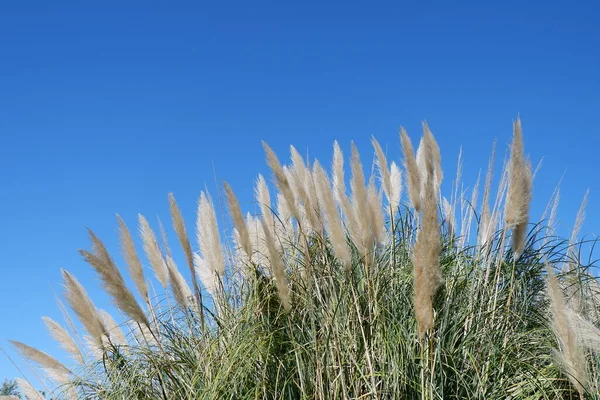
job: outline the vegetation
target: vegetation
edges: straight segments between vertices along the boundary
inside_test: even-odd
[[[584,243],[576,241],[583,217],[583,205],[570,240],[556,237],[553,226],[559,197],[557,189],[543,219],[534,225],[529,220],[532,179],[531,165],[524,155],[520,120],[515,121],[510,161],[504,167],[495,197],[492,190],[493,154],[483,188],[483,203],[477,207],[478,183],[467,198],[460,182],[460,164],[449,198],[441,196],[441,152],[427,124],[416,153],[406,132],[400,132],[405,172],[394,162],[390,163],[374,138],[376,171],[366,180],[358,150],[352,144],[349,181],[344,175],[344,156],[335,143],[331,175],[316,161],[309,165],[292,146],[290,165],[282,166],[274,152],[264,144],[278,193],[272,193],[262,175],[257,178],[255,193],[260,215],[243,215],[233,190],[224,184],[234,239],[222,237],[211,196],[201,193],[196,224],[197,246],[193,246],[174,196],[169,195],[172,223],[191,279],[186,280],[176,262],[162,224],[158,236],[144,217],[139,215],[139,231],[146,265],[125,222],[118,216],[122,254],[138,294],[132,292],[102,241],[90,231],[92,249],[80,253],[99,275],[124,320],[118,324],[111,315],[97,308],[73,274],[63,270],[65,297],[73,313],[65,312],[66,327],[45,317],[50,334],[74,358],[73,366],[67,366],[45,353],[18,342],[12,342],[23,355],[43,367],[55,398],[108,399],[600,399],[599,316],[600,286],[579,254]],[[162,289],[156,293],[147,272],[151,271]],[[73,322],[70,315],[75,314],[85,333]],[[31,388],[22,380],[24,394]]]
[[[18,383],[14,380],[4,380],[1,385],[0,388],[0,396],[13,396],[19,398],[20,398],[20,395],[18,389]]]

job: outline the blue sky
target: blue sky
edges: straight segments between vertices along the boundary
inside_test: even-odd
[[[538,217],[558,180],[563,176],[559,226],[567,234],[586,188],[591,188],[585,235],[596,231],[600,220],[598,175],[600,72],[600,6],[595,2],[398,2],[385,4],[300,2],[293,4],[254,2],[20,2],[0,4],[0,269],[0,345],[14,355],[5,340],[16,339],[61,356],[44,331],[41,315],[61,319],[53,294],[61,292],[59,267],[69,269],[81,279],[100,306],[107,307],[110,301],[98,290],[98,281],[75,250],[88,247],[85,226],[89,226],[116,252],[116,212],[133,228],[139,211],[155,223],[157,214],[168,222],[167,192],[175,192],[191,229],[199,191],[226,179],[236,191],[245,209],[252,210],[252,183],[258,173],[268,174],[261,145],[264,139],[285,159],[289,143],[329,164],[333,140],[338,139],[347,152],[353,139],[368,159],[370,136],[375,135],[397,162],[400,157],[398,127],[404,125],[415,142],[419,137],[421,122],[426,119],[440,143],[447,182],[453,178],[459,147],[464,146],[464,182],[472,186],[480,168],[484,169],[495,137],[502,156],[511,138],[512,120],[520,113],[523,121],[526,149],[534,163],[545,160],[535,182],[533,217]],[[0,379],[19,375],[8,359],[0,355]]]

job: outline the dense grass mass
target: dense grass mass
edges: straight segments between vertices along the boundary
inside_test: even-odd
[[[69,367],[46,354],[15,341],[22,354],[42,366],[55,398],[104,399],[600,399],[599,328],[599,281],[588,272],[594,266],[580,263],[578,235],[582,211],[570,240],[556,237],[553,230],[558,190],[539,223],[529,222],[532,176],[530,161],[525,158],[519,120],[515,121],[510,160],[504,165],[498,189],[491,191],[492,160],[482,190],[482,206],[477,206],[477,186],[467,197],[460,183],[460,168],[448,198],[439,193],[442,177],[440,149],[426,124],[416,155],[406,132],[401,133],[405,172],[388,160],[375,139],[375,174],[366,179],[357,149],[352,145],[349,180],[344,177],[344,157],[336,142],[331,175],[316,161],[309,165],[292,146],[292,163],[284,166],[265,143],[265,149],[277,191],[273,193],[261,175],[256,182],[256,201],[262,213],[244,217],[231,187],[224,186],[234,232],[223,234],[217,226],[217,214],[209,194],[200,194],[195,242],[191,240],[174,197],[169,196],[173,225],[187,268],[178,269],[162,226],[155,232],[145,218],[140,216],[140,247],[134,243],[133,236],[119,217],[123,257],[138,293],[134,295],[102,241],[90,232],[92,249],[81,254],[96,271],[120,312],[121,324],[97,308],[74,276],[64,270],[65,297],[84,332],[65,310],[66,327],[46,318],[50,333],[74,359]],[[26,381],[19,382],[32,399],[36,394]],[[147,262],[139,258],[138,247],[145,253]]]

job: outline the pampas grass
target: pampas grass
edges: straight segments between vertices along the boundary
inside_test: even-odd
[[[222,275],[225,270],[225,261],[218,228],[216,214],[212,200],[210,196],[202,191],[198,204],[198,209],[196,225],[197,238],[201,256],[203,257],[206,262],[207,267],[217,275]]]
[[[439,156],[437,154],[432,136],[425,136],[423,142],[423,159],[421,180],[425,182],[420,202],[422,213],[422,221],[412,253],[412,257],[414,268],[414,303],[418,335],[422,338],[426,332],[433,328],[433,297],[441,282],[441,274],[439,268],[441,248],[441,243],[436,198],[436,191],[440,184],[436,177],[441,176],[441,172],[437,172]],[[426,128],[426,135],[431,135]]]
[[[70,381],[72,372],[65,366],[53,357],[44,352],[43,352],[32,347],[17,341],[10,341],[23,357],[35,362],[43,368],[48,377],[52,379],[60,385],[67,385]]]
[[[192,284],[194,292],[196,304],[202,316],[202,296],[197,283],[195,272],[193,255],[190,242],[180,210],[174,196],[171,192],[169,195],[169,202],[173,226],[185,254],[187,263],[192,279]]]
[[[272,235],[269,229],[263,221],[262,226],[264,232],[266,245],[268,249],[271,266],[271,271],[275,279],[277,290],[283,307],[286,311],[290,311],[291,307],[290,291],[285,276],[285,267],[282,260]]]
[[[168,284],[168,272],[165,264],[162,255],[155,233],[151,228],[146,218],[140,214],[138,217],[139,221],[139,228],[144,250],[157,279],[162,286],[162,287],[166,289]]]
[[[420,210],[421,185],[419,168],[418,168],[413,148],[412,143],[406,131],[402,127],[400,134],[402,151],[404,156],[404,164],[406,173],[408,190],[410,200],[415,211],[419,212]]]
[[[324,211],[327,228],[335,254],[348,269],[351,265],[351,253],[346,241],[346,237],[341,216],[336,206],[332,189],[325,171],[318,162],[315,162],[314,171],[320,206]]]
[[[45,400],[41,393],[36,390],[29,382],[25,380],[20,378],[16,378],[16,381],[19,387],[19,388],[23,394],[29,400]]]
[[[91,265],[101,277],[105,290],[112,298],[115,305],[130,317],[140,323],[149,327],[150,325],[148,318],[137,302],[132,292],[128,289],[120,272],[113,261],[104,245],[96,235],[90,230],[88,230],[93,246],[93,253],[83,250],[79,251],[87,263]]]
[[[265,141],[262,143],[267,157],[267,162],[275,177],[275,182],[285,201],[286,207],[289,211],[289,214],[299,221],[301,219],[296,207],[296,203],[292,188],[290,186],[289,181],[283,169],[277,156]]]
[[[224,183],[225,190],[229,206],[229,208],[234,224],[239,236],[240,245],[245,252],[249,260],[251,260],[253,251],[250,237],[238,200],[228,183]]]
[[[551,300],[553,328],[557,338],[560,343],[560,350],[555,355],[559,362],[559,365],[564,369],[566,374],[573,385],[579,393],[581,398],[584,398],[585,388],[588,384],[589,380],[584,352],[582,347],[578,342],[577,334],[569,322],[568,313],[562,291],[551,267],[547,267],[548,277],[548,295]]]
[[[148,288],[144,274],[142,264],[138,256],[135,246],[133,238],[127,226],[121,217],[117,215],[122,253],[129,268],[129,271],[138,290],[146,303],[150,304]]]
[[[512,238],[513,246],[513,250],[516,258],[523,251],[526,232],[529,216],[529,207],[531,199],[532,181],[531,163],[525,158],[522,134],[521,122],[518,118],[514,124],[513,141],[511,147],[511,155],[509,163],[509,181],[507,199],[505,210],[505,220],[507,227],[513,228]]]
[[[169,275],[171,286],[174,296],[176,300],[183,309],[187,309],[191,305],[193,297],[192,292],[189,286],[175,263],[171,257],[167,257],[166,261],[165,261]]]
[[[103,347],[103,338],[106,334],[107,330],[99,315],[97,310],[88,295],[86,291],[76,278],[66,270],[62,269],[62,274],[66,291],[65,296],[71,308],[75,313],[82,324],[99,347]]]
[[[43,320],[50,335],[63,349],[67,351],[72,358],[77,362],[84,365],[84,359],[82,354],[75,340],[68,331],[58,323],[52,319],[48,317],[42,317]]]
[[[556,192],[541,221],[529,228],[532,170],[524,155],[520,119],[514,125],[510,160],[504,167],[492,202],[493,155],[484,180],[482,205],[478,207],[479,179],[473,187],[461,183],[462,155],[449,197],[442,193],[441,149],[426,123],[416,156],[406,130],[400,134],[405,174],[400,173],[398,151],[384,153],[385,145],[372,138],[375,160],[370,175],[365,175],[358,148],[351,142],[348,160],[335,141],[330,173],[320,161],[304,159],[292,145],[290,162],[282,164],[271,148],[263,143],[276,191],[260,174],[254,183],[255,208],[244,209],[227,183],[223,187],[229,211],[216,209],[209,194],[201,191],[196,216],[196,240],[192,245],[175,198],[170,194],[168,206],[182,251],[172,251],[160,221],[161,245],[145,217],[139,216],[139,239],[153,274],[147,274],[136,252],[135,240],[119,216],[120,248],[133,282],[148,308],[141,308],[105,245],[91,232],[93,250],[81,252],[101,277],[103,287],[119,310],[110,314],[96,307],[81,284],[63,269],[66,301],[87,332],[79,334],[65,310],[66,326],[45,318],[51,335],[75,358],[75,369],[27,345],[16,344],[23,355],[35,360],[59,386],[51,395],[56,399],[319,399],[545,399],[600,398],[600,283],[580,257],[585,248],[596,243],[577,239],[584,215],[581,210],[571,239],[560,239],[553,228],[559,197]],[[193,276],[184,276],[177,266],[178,257],[184,258]],[[219,231],[217,212],[231,230]],[[344,163],[349,162],[350,178],[345,177]],[[87,352],[76,343],[87,343]]]

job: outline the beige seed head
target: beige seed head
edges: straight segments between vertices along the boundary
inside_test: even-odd
[[[529,216],[529,208],[531,199],[532,181],[532,174],[531,165],[524,155],[522,132],[520,118],[513,125],[513,141],[511,147],[511,155],[509,163],[509,181],[507,199],[505,209],[505,220],[507,227],[513,228],[513,251],[517,257],[524,250],[526,232]]]
[[[82,324],[86,329],[96,343],[102,348],[103,342],[102,338],[106,334],[107,330],[98,314],[97,310],[83,287],[75,277],[67,271],[63,269],[61,271],[63,278],[66,291],[65,297],[73,310]]]
[[[196,226],[197,239],[201,255],[211,270],[220,275],[224,274],[225,268],[225,260],[218,227],[216,212],[210,195],[202,191],[200,197],[198,204],[198,208]]]
[[[581,395],[582,398],[589,380],[585,355],[582,346],[578,342],[577,335],[569,321],[567,309],[562,291],[551,266],[547,265],[548,281],[548,293],[551,303],[553,330],[560,344],[560,350],[555,354],[560,364],[565,370],[565,372],[571,382]]]
[[[190,242],[182,215],[173,194],[170,192],[169,197],[170,209],[173,226],[175,230],[185,254],[187,263],[192,280],[192,285],[195,297],[196,306],[201,316],[202,316],[202,299],[197,280],[194,268],[193,252],[192,251]]]
[[[399,206],[402,193],[402,174],[400,169],[396,163],[392,161],[391,165],[390,170],[391,192],[390,190],[389,207],[391,212],[395,213]]]
[[[45,400],[41,393],[36,390],[29,382],[25,380],[20,378],[16,378],[15,380],[21,392],[25,395],[28,400]]]
[[[263,141],[263,147],[267,156],[267,162],[275,176],[275,182],[277,187],[282,194],[290,213],[296,220],[300,220],[300,216],[297,210],[295,202],[295,198],[287,177],[281,165],[277,156],[267,143]]]
[[[263,219],[262,226],[265,237],[265,241],[268,249],[271,269],[272,274],[275,278],[278,294],[282,303],[284,310],[289,311],[291,308],[290,292],[285,275],[285,269],[283,261],[275,243],[274,239],[266,225]]]
[[[145,217],[141,213],[138,217],[139,221],[139,229],[143,244],[143,248],[157,279],[165,290],[168,284],[168,272],[155,234]]]
[[[70,382],[71,372],[67,367],[51,356],[46,353],[17,341],[10,341],[22,356],[38,364],[51,379],[60,384],[64,385]]]
[[[417,164],[412,144],[404,128],[401,128],[400,134],[402,149],[404,157],[404,164],[407,178],[407,182],[409,197],[416,212],[420,211],[420,190],[421,186],[420,179],[420,173]]]
[[[229,184],[224,183],[226,194],[228,200],[230,212],[232,216],[234,223],[236,229],[239,236],[239,241],[249,260],[251,260],[252,256],[252,247],[248,231],[238,200]]]
[[[265,179],[260,173],[255,184],[255,199],[258,203],[261,211],[262,217],[267,223],[270,228],[274,229],[275,223],[273,214],[273,210],[271,208],[271,199],[269,189]]]
[[[83,356],[77,344],[73,338],[67,330],[62,326],[58,323],[52,319],[44,316],[42,318],[50,335],[63,349],[67,351],[72,358],[78,363],[82,365],[84,364]]]
[[[137,302],[133,294],[127,287],[122,276],[101,240],[90,230],[88,230],[93,247],[93,252],[89,252],[84,250],[79,251],[84,258],[86,262],[92,266],[100,276],[105,290],[112,298],[114,304],[126,314],[138,322],[149,326],[149,322],[144,312]]]
[[[187,309],[189,307],[193,304],[193,298],[192,291],[174,261],[171,257],[167,257],[166,262],[167,270],[169,274],[170,281],[173,294],[177,302],[183,309]]]
[[[388,203],[391,203],[392,191],[392,185],[390,172],[388,168],[388,164],[387,159],[378,141],[372,136],[372,144],[375,150],[376,158],[376,165],[377,165],[380,177],[381,185],[388,201]]]
[[[346,267],[350,267],[351,263],[351,255],[348,248],[342,220],[337,208],[330,183],[326,173],[319,163],[315,160],[314,169],[314,174],[320,206],[324,210],[325,220],[333,249],[336,255]]]
[[[117,218],[119,225],[119,229],[121,246],[121,250],[128,266],[130,274],[139,292],[147,303],[149,303],[149,296],[147,284],[145,279],[141,262],[138,256],[132,236],[127,226],[121,217],[117,214]]]

